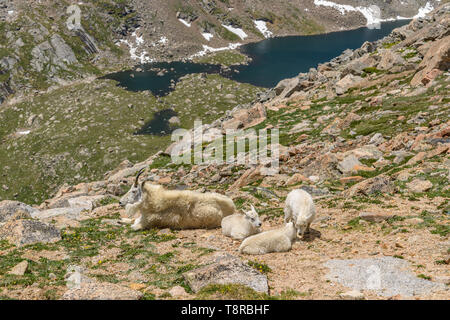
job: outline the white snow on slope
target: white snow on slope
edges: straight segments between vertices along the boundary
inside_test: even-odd
[[[228,47],[214,48],[210,47],[206,45],[203,45],[203,50],[189,57],[189,59],[195,58],[196,57],[200,57],[205,55],[209,53],[235,49],[242,45],[243,44],[237,43],[230,43]]]
[[[168,38],[164,36],[162,36],[158,42],[160,44],[164,44],[168,43]]]
[[[354,7],[350,5],[344,5],[325,0],[314,0],[314,4],[317,6],[324,6],[333,8],[337,10],[342,14],[349,12],[359,12],[363,14],[367,21],[367,26],[372,26],[378,24],[382,22],[395,20],[396,19],[381,19],[381,14],[380,10],[377,6],[363,7]],[[424,7],[420,8],[418,14],[411,18],[423,17],[434,9],[432,5],[428,2]],[[397,16],[397,20],[406,19],[412,19],[399,16]]]
[[[249,36],[240,28],[235,28],[232,26],[221,25],[229,31],[237,35],[243,40]]]
[[[324,0],[314,0],[314,4],[317,6],[324,6],[333,8],[337,10],[342,14],[344,14],[347,12],[356,11],[356,10],[353,6],[347,5],[337,4],[333,2]]]
[[[188,22],[184,20],[179,18],[178,20],[188,27],[191,27],[191,23],[188,23]]]
[[[417,18],[422,18],[426,16],[426,15],[432,11],[433,11],[434,7],[428,2],[427,3],[424,7],[420,8],[418,14],[413,17],[414,19]]]
[[[214,36],[214,35],[210,33],[205,32],[201,34],[203,35],[202,36],[208,41],[210,41]]]
[[[256,28],[265,36],[263,37],[269,38],[273,36],[273,34],[272,32],[268,30],[266,21],[261,20],[255,20],[254,22],[256,26]]]
[[[122,40],[124,39],[119,40],[118,46],[121,43],[125,43],[129,48],[130,56],[133,60],[137,60],[141,63],[149,63],[153,61],[148,55],[147,51],[143,50],[140,54],[137,53],[141,45],[144,44],[144,40],[142,34],[141,36],[137,36],[136,30],[132,35],[135,39],[134,44],[129,42],[128,40]]]

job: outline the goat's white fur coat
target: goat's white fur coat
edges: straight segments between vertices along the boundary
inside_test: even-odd
[[[128,205],[126,209],[129,217],[139,213],[139,217],[132,226],[133,230],[138,230],[156,227],[161,228],[184,229],[209,228],[216,228],[221,226],[221,222],[223,218],[234,213],[236,209],[232,200],[226,196],[216,193],[203,193],[186,190],[166,190],[162,186],[146,183],[142,186],[142,200],[136,203]]]
[[[249,237],[244,240],[239,248],[239,252],[247,254],[256,255],[269,253],[274,252],[285,252],[290,250],[294,241],[296,237],[296,230],[293,223],[291,222],[282,227],[274,230],[268,231],[254,235]]]

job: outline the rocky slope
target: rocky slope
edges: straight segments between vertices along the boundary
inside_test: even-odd
[[[426,12],[440,2],[436,0],[389,1],[389,4],[381,0],[365,1],[348,0],[340,2],[353,6],[346,9],[330,7],[333,2],[308,0],[267,2],[258,0],[250,1],[162,0],[154,1],[132,0],[90,0],[79,3],[81,30],[68,30],[67,24],[74,11],[67,11],[71,1],[22,1],[1,0],[0,8],[0,103],[11,94],[22,95],[28,94],[30,90],[39,90],[89,76],[104,74],[110,71],[123,69],[135,64],[157,60],[169,60],[187,58],[202,50],[204,45],[211,47],[227,47],[231,43],[256,41],[272,35],[313,34],[359,27],[367,24],[367,19],[358,8],[366,8],[373,4],[380,6],[383,19],[394,18],[398,16],[409,17]]]
[[[135,299],[235,298],[240,299],[448,299],[450,251],[449,229],[450,129],[450,102],[448,94],[450,86],[450,4],[445,4],[425,18],[416,19],[379,41],[365,44],[357,50],[348,50],[331,61],[293,79],[284,80],[275,88],[259,96],[261,101],[228,111],[226,116],[204,127],[204,134],[212,138],[202,146],[206,149],[214,136],[232,128],[278,128],[280,132],[280,172],[273,176],[262,176],[262,166],[226,164],[192,165],[173,165],[168,154],[176,145],[153,155],[144,162],[133,164],[127,161],[105,175],[105,180],[62,187],[54,197],[35,207],[12,201],[0,202],[0,295],[4,298],[35,299],[90,299],[94,298]],[[239,209],[254,205],[262,217],[264,231],[282,225],[283,203],[288,191],[301,187],[313,194],[318,210],[318,216],[308,237],[295,243],[291,252],[249,257],[237,253],[239,242],[224,237],[219,230],[154,230],[135,232],[118,222],[124,211],[117,202],[133,181],[135,172],[146,168],[145,178],[172,188],[220,192],[232,197]],[[373,274],[380,275],[378,286],[368,286]]]

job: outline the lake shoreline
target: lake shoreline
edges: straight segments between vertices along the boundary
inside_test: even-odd
[[[149,90],[155,95],[165,95],[174,90],[177,82],[184,76],[193,73],[214,73],[240,83],[245,83],[266,89],[274,88],[280,80],[291,78],[338,56],[348,49],[352,50],[358,48],[365,42],[372,42],[380,40],[397,28],[407,24],[409,20],[394,21],[382,23],[380,28],[374,29],[363,27],[355,29],[316,35],[276,37],[243,45],[236,49],[212,53],[210,57],[228,52],[236,52],[250,58],[251,62],[227,66],[220,64],[200,63],[185,59],[172,62],[156,62],[140,65],[134,69],[126,70],[104,76],[102,78],[117,80],[120,86],[128,90],[137,91]]]

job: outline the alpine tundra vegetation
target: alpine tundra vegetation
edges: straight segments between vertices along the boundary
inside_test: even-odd
[[[86,0],[79,3],[81,29],[67,29],[69,1],[0,0],[0,299],[132,300],[177,299],[449,299],[450,247],[450,2],[442,0],[358,0],[202,1]],[[354,29],[386,20],[412,18],[382,38],[346,50],[333,58],[303,71],[269,89],[231,80],[227,75],[253,60],[238,48],[271,37],[319,34]],[[188,146],[204,151],[225,141],[227,129],[278,130],[279,172],[265,176],[267,163],[173,163],[170,155],[183,141],[171,141],[170,132],[180,128],[192,133],[195,121],[202,120],[203,141]],[[186,74],[171,82],[166,94],[157,95],[147,90],[128,90],[104,76],[126,70],[136,82],[148,72],[160,80],[177,71],[158,67],[150,62],[175,62],[211,63],[217,72]],[[300,219],[302,206],[288,200],[290,192],[308,194],[309,218],[314,204],[315,219]],[[246,222],[245,240],[228,232],[227,222],[236,212],[250,208],[252,212],[231,223],[231,228]],[[251,157],[250,142],[238,156],[241,160]],[[299,239],[298,233],[311,223],[310,234]],[[197,213],[214,218],[206,224],[197,218]],[[366,9],[377,4],[381,17]],[[141,134],[156,124],[157,134]],[[195,310],[211,316],[214,310]],[[291,223],[289,215],[300,213]]]

